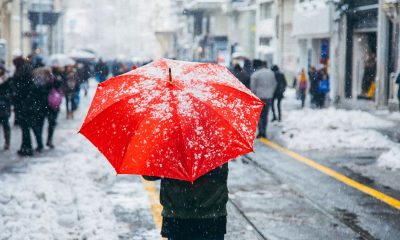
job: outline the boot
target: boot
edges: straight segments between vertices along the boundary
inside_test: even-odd
[[[54,144],[53,146],[52,140],[48,140],[46,145],[51,149],[54,149]]]
[[[9,150],[10,148],[10,144],[11,132],[8,130],[4,130],[4,135],[5,141],[4,150]]]

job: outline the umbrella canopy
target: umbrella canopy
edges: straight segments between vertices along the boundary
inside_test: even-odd
[[[214,64],[198,63],[162,59],[135,70],[108,80],[98,85],[96,93],[86,118],[80,131],[88,139],[104,154],[119,174],[134,174],[164,177],[192,181],[206,173],[236,157],[252,151],[259,115],[264,104],[231,74],[225,67]]]
[[[74,59],[89,60],[94,60],[96,59],[96,55],[87,51],[79,50],[79,52],[78,50],[71,52],[69,55],[70,57]]]
[[[64,67],[70,65],[74,65],[75,63],[75,61],[71,58],[64,54],[52,54],[54,55],[50,55],[46,60],[46,65],[49,66]]]

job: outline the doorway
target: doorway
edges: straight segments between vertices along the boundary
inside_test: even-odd
[[[377,37],[377,34],[374,30],[374,32],[356,32],[353,34],[352,59],[352,84],[353,88],[351,92],[352,92],[352,96],[357,96],[358,98],[371,100],[374,99],[375,91],[375,82],[377,69],[376,66]]]

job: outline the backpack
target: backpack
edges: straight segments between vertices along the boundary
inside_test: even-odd
[[[53,110],[58,111],[62,102],[63,97],[60,91],[54,88],[50,91],[50,92],[48,96],[48,103],[49,107]]]
[[[321,80],[319,84],[319,92],[322,93],[328,93],[330,91],[329,80],[327,79],[323,79],[325,80]]]

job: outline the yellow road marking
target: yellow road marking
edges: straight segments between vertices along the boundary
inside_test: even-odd
[[[162,218],[161,214],[162,210],[162,207],[159,200],[159,194],[154,182],[150,181],[147,181],[142,178],[142,182],[147,193],[148,193],[148,198],[149,196],[151,210],[156,226],[160,231],[162,223]]]
[[[388,204],[389,205],[397,209],[400,209],[400,201],[396,199],[374,189],[364,185],[345,176],[339,173],[312,160],[298,154],[279,145],[264,138],[261,138],[260,141],[266,145],[287,155],[298,161],[303,163],[313,168],[334,178],[341,182],[373,197]]]

